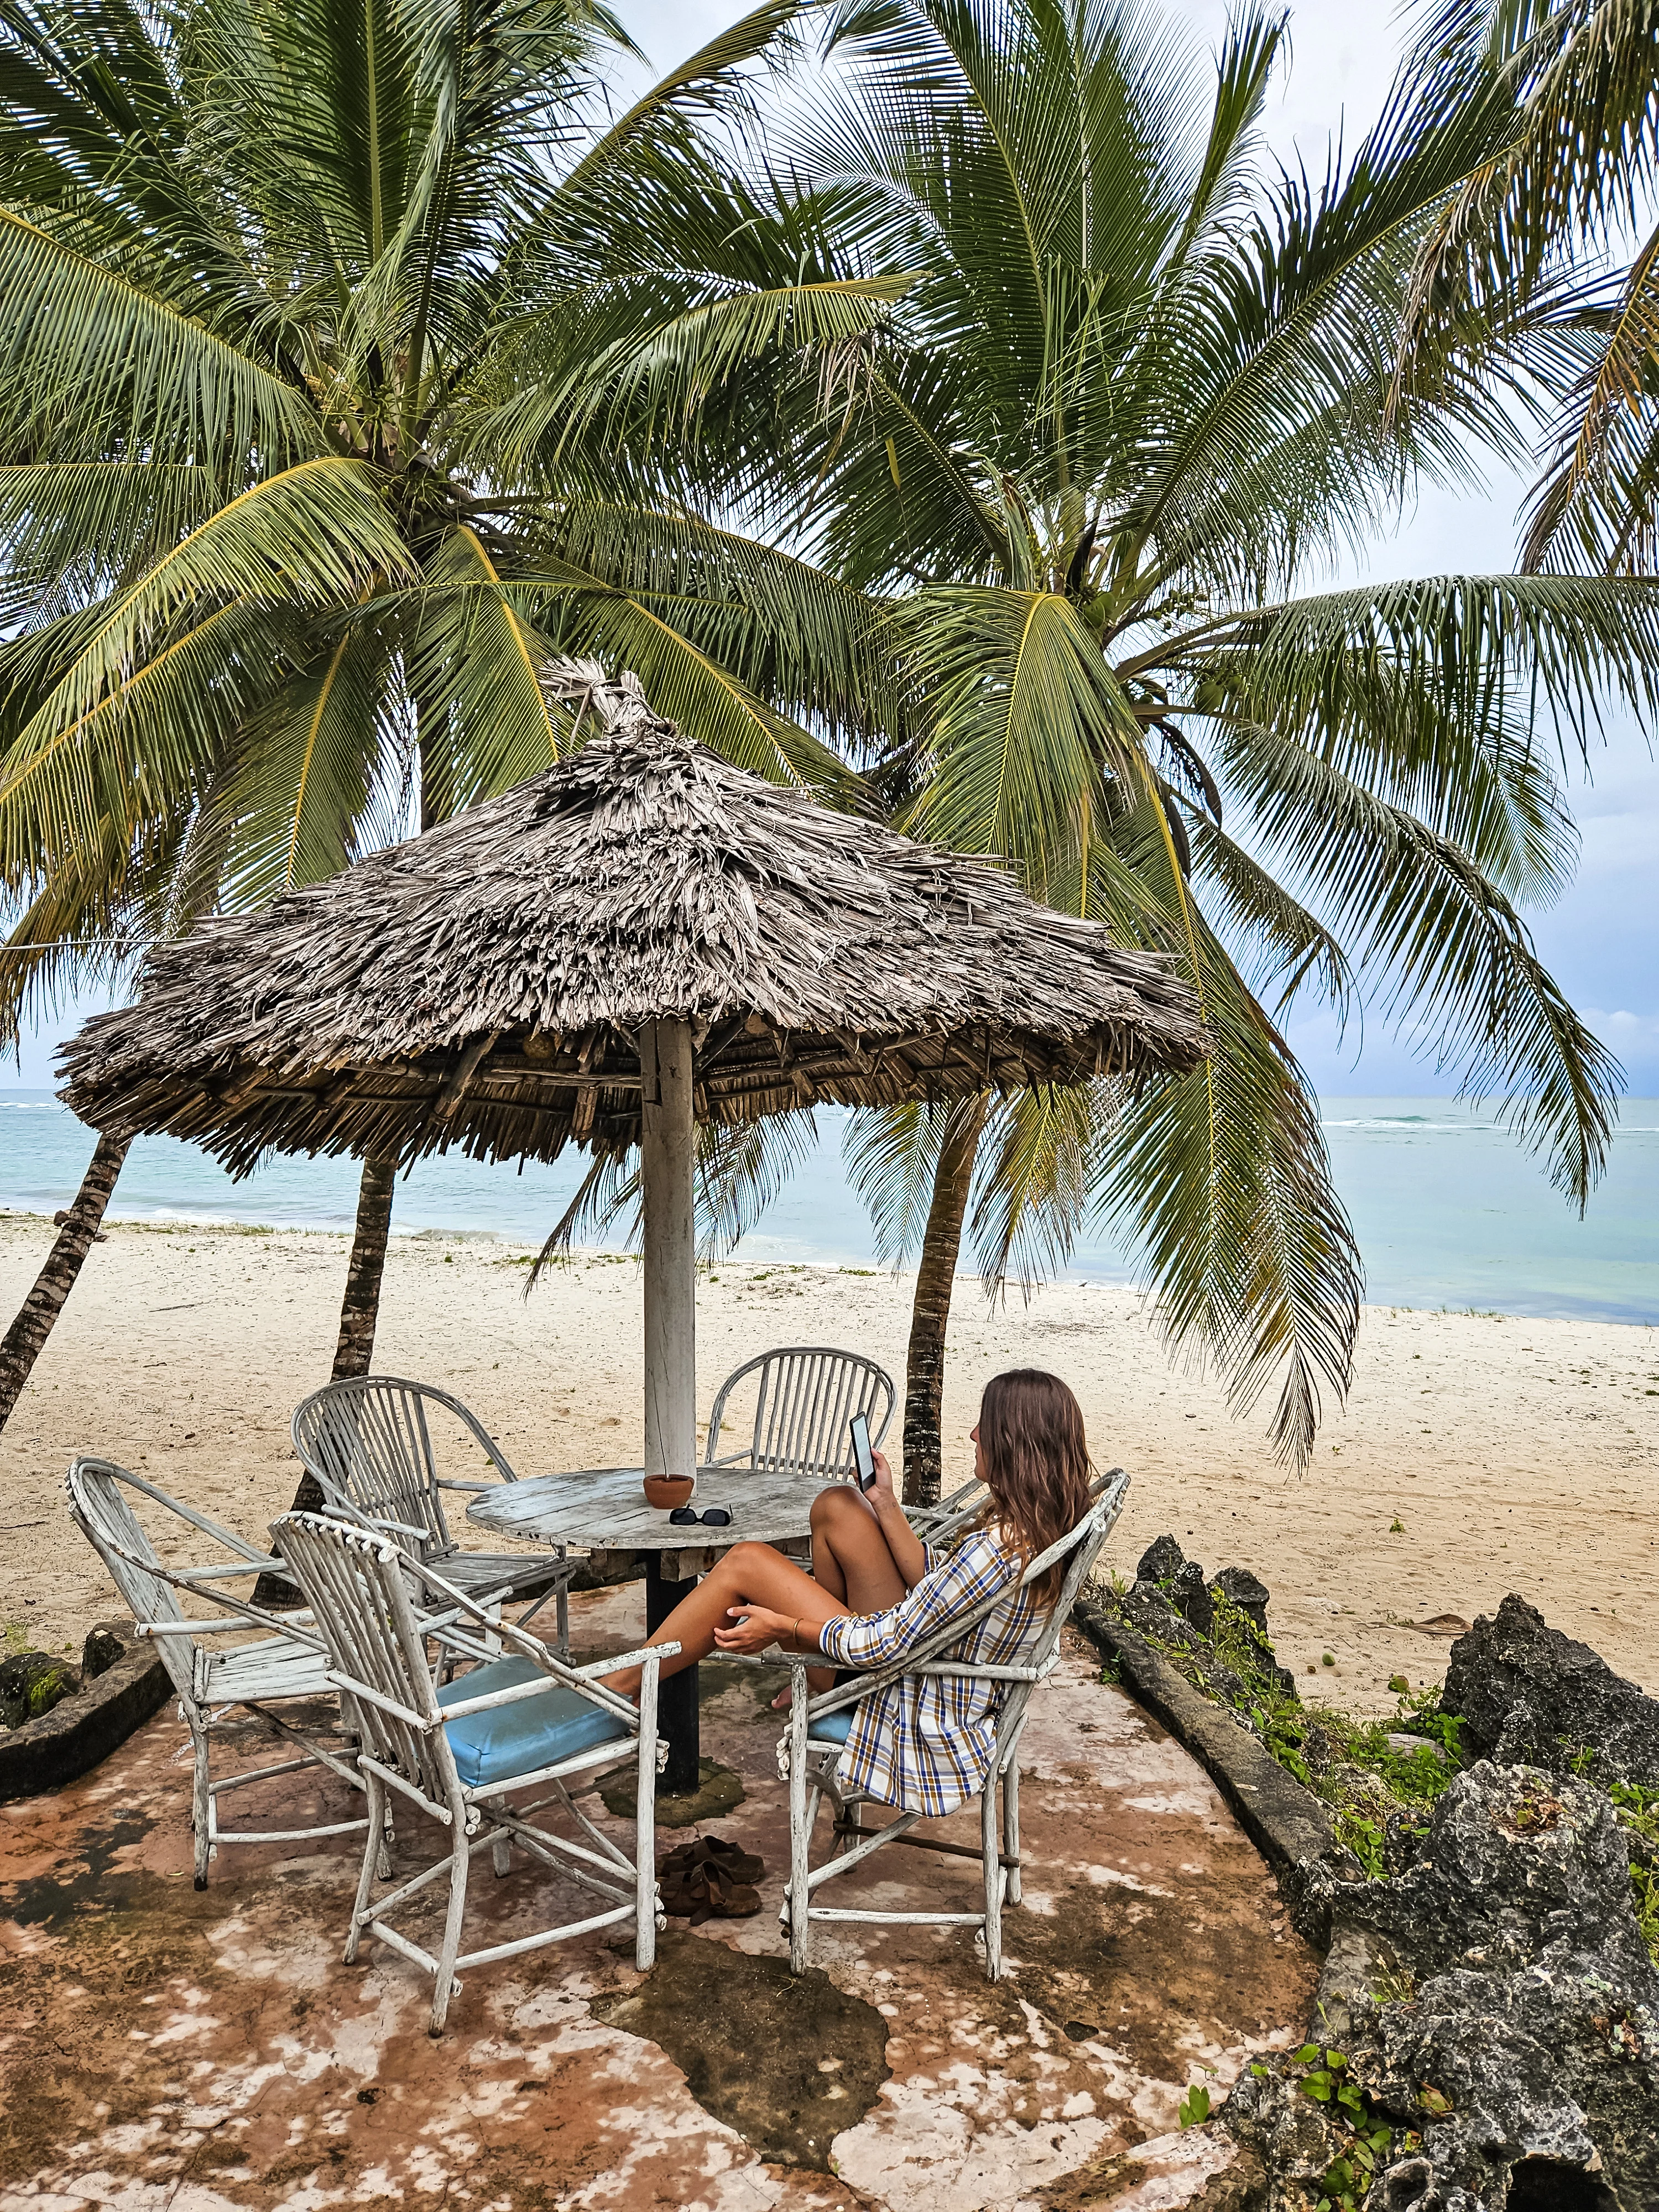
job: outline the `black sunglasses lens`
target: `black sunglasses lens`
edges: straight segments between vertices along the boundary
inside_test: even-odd
[[[696,1512],[690,1506],[683,1505],[670,1511],[668,1517],[671,1523],[680,1525],[696,1524],[699,1517]]]
[[[704,1525],[723,1527],[730,1524],[732,1516],[726,1509],[711,1508],[705,1510],[701,1516]]]

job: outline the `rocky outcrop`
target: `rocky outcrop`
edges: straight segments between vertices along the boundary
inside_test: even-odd
[[[1371,2212],[1516,2212],[1526,2205],[1648,2212],[1659,2204],[1659,1979],[1633,1915],[1625,1842],[1606,1796],[1585,1782],[1484,1760],[1457,1777],[1439,1802],[1415,1863],[1388,1882],[1343,1881],[1325,1867],[1308,1870],[1332,1935],[1316,2018],[1319,2048],[1311,2060],[1276,2059],[1244,2077],[1227,2105],[1226,2124],[1263,2157],[1272,2212],[1305,2212],[1338,2160],[1365,2183],[1352,2200]],[[1322,2092],[1332,2081],[1352,2085],[1352,2101]],[[1327,2058],[1334,2048],[1343,2063],[1334,2075]]]
[[[1659,1702],[1615,1674],[1593,1649],[1548,1627],[1540,1612],[1516,1594],[1505,1596],[1493,1619],[1482,1618],[1451,1647],[1442,1710],[1462,1718],[1467,1749],[1507,1765],[1528,1763],[1554,1772],[1585,1772],[1600,1780],[1659,1782]]]
[[[1251,1710],[1267,1698],[1297,1697],[1294,1676],[1277,1662],[1267,1630],[1268,1589],[1249,1570],[1231,1566],[1208,1578],[1197,1561],[1188,1559],[1172,1534],[1158,1536],[1139,1559],[1133,1585],[1111,1601],[1129,1626],[1173,1656],[1179,1668],[1195,1686],[1229,1706],[1246,1726],[1255,1727]]]
[[[82,1686],[76,1671],[63,1658],[34,1650],[8,1656],[0,1664],[0,1728],[15,1729],[46,1714]]]

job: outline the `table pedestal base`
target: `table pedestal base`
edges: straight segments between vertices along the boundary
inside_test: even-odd
[[[698,1791],[700,1778],[700,1733],[697,1668],[695,1665],[660,1681],[659,1694],[659,1729],[669,1745],[666,1765],[657,1782],[658,1795],[686,1795]],[[664,1579],[660,1552],[646,1553],[645,1596],[647,1641],[653,1641],[658,1629],[689,1591],[683,1583]]]

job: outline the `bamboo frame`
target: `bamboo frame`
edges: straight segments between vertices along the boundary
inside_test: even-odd
[[[501,1622],[431,1569],[427,1576],[447,1603],[447,1627],[416,1615],[407,1589],[405,1554],[384,1538],[335,1517],[290,1513],[272,1524],[272,1534],[305,1592],[330,1646],[329,1679],[362,1713],[366,1740],[358,1755],[374,1833],[365,1850],[343,1954],[352,1963],[365,1934],[434,1977],[429,2032],[441,2033],[459,1973],[631,1919],[635,1931],[635,1963],[642,1972],[653,1963],[659,1917],[654,1870],[655,1778],[667,1750],[655,1733],[659,1664],[680,1647],[670,1642],[576,1669],[517,1625]],[[474,1786],[460,1778],[447,1724],[472,1714],[498,1711],[557,1686],[574,1692],[623,1724],[625,1736]],[[538,1863],[611,1901],[605,1911],[467,1954],[460,1949],[471,1859],[489,1849],[499,1875],[507,1873],[514,1844]],[[447,1850],[375,1901],[370,1896],[391,1792],[419,1807],[447,1833]],[[465,1658],[489,1660],[503,1643],[536,1665],[534,1680],[441,1705],[425,1649],[434,1642]],[[635,1850],[632,1859],[574,1803],[567,1783],[633,1761],[636,1770]],[[400,1905],[447,1877],[448,1896],[442,1941],[435,1954],[412,1940],[391,1922]],[[635,1663],[642,1669],[638,1708],[596,1678]],[[587,1842],[533,1824],[527,1815],[557,1802]],[[508,1796],[550,1784],[552,1794],[513,1812]]]

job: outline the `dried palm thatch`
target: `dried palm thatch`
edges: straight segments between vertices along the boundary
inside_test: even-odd
[[[456,1146],[482,1158],[555,1158],[568,1142],[614,1155],[639,1140],[641,1024],[674,1017],[693,1024],[698,1119],[731,1124],[820,1100],[854,1105],[1188,1069],[1206,1050],[1191,996],[1159,957],[1115,948],[1100,927],[1034,904],[998,869],[926,848],[732,768],[652,714],[635,678],[562,662],[548,679],[605,729],[562,764],[495,800],[252,916],[216,919],[155,955],[138,1004],[90,1020],[64,1052],[64,1100],[90,1125],[190,1138],[243,1172],[264,1152],[395,1153],[404,1161]]]

